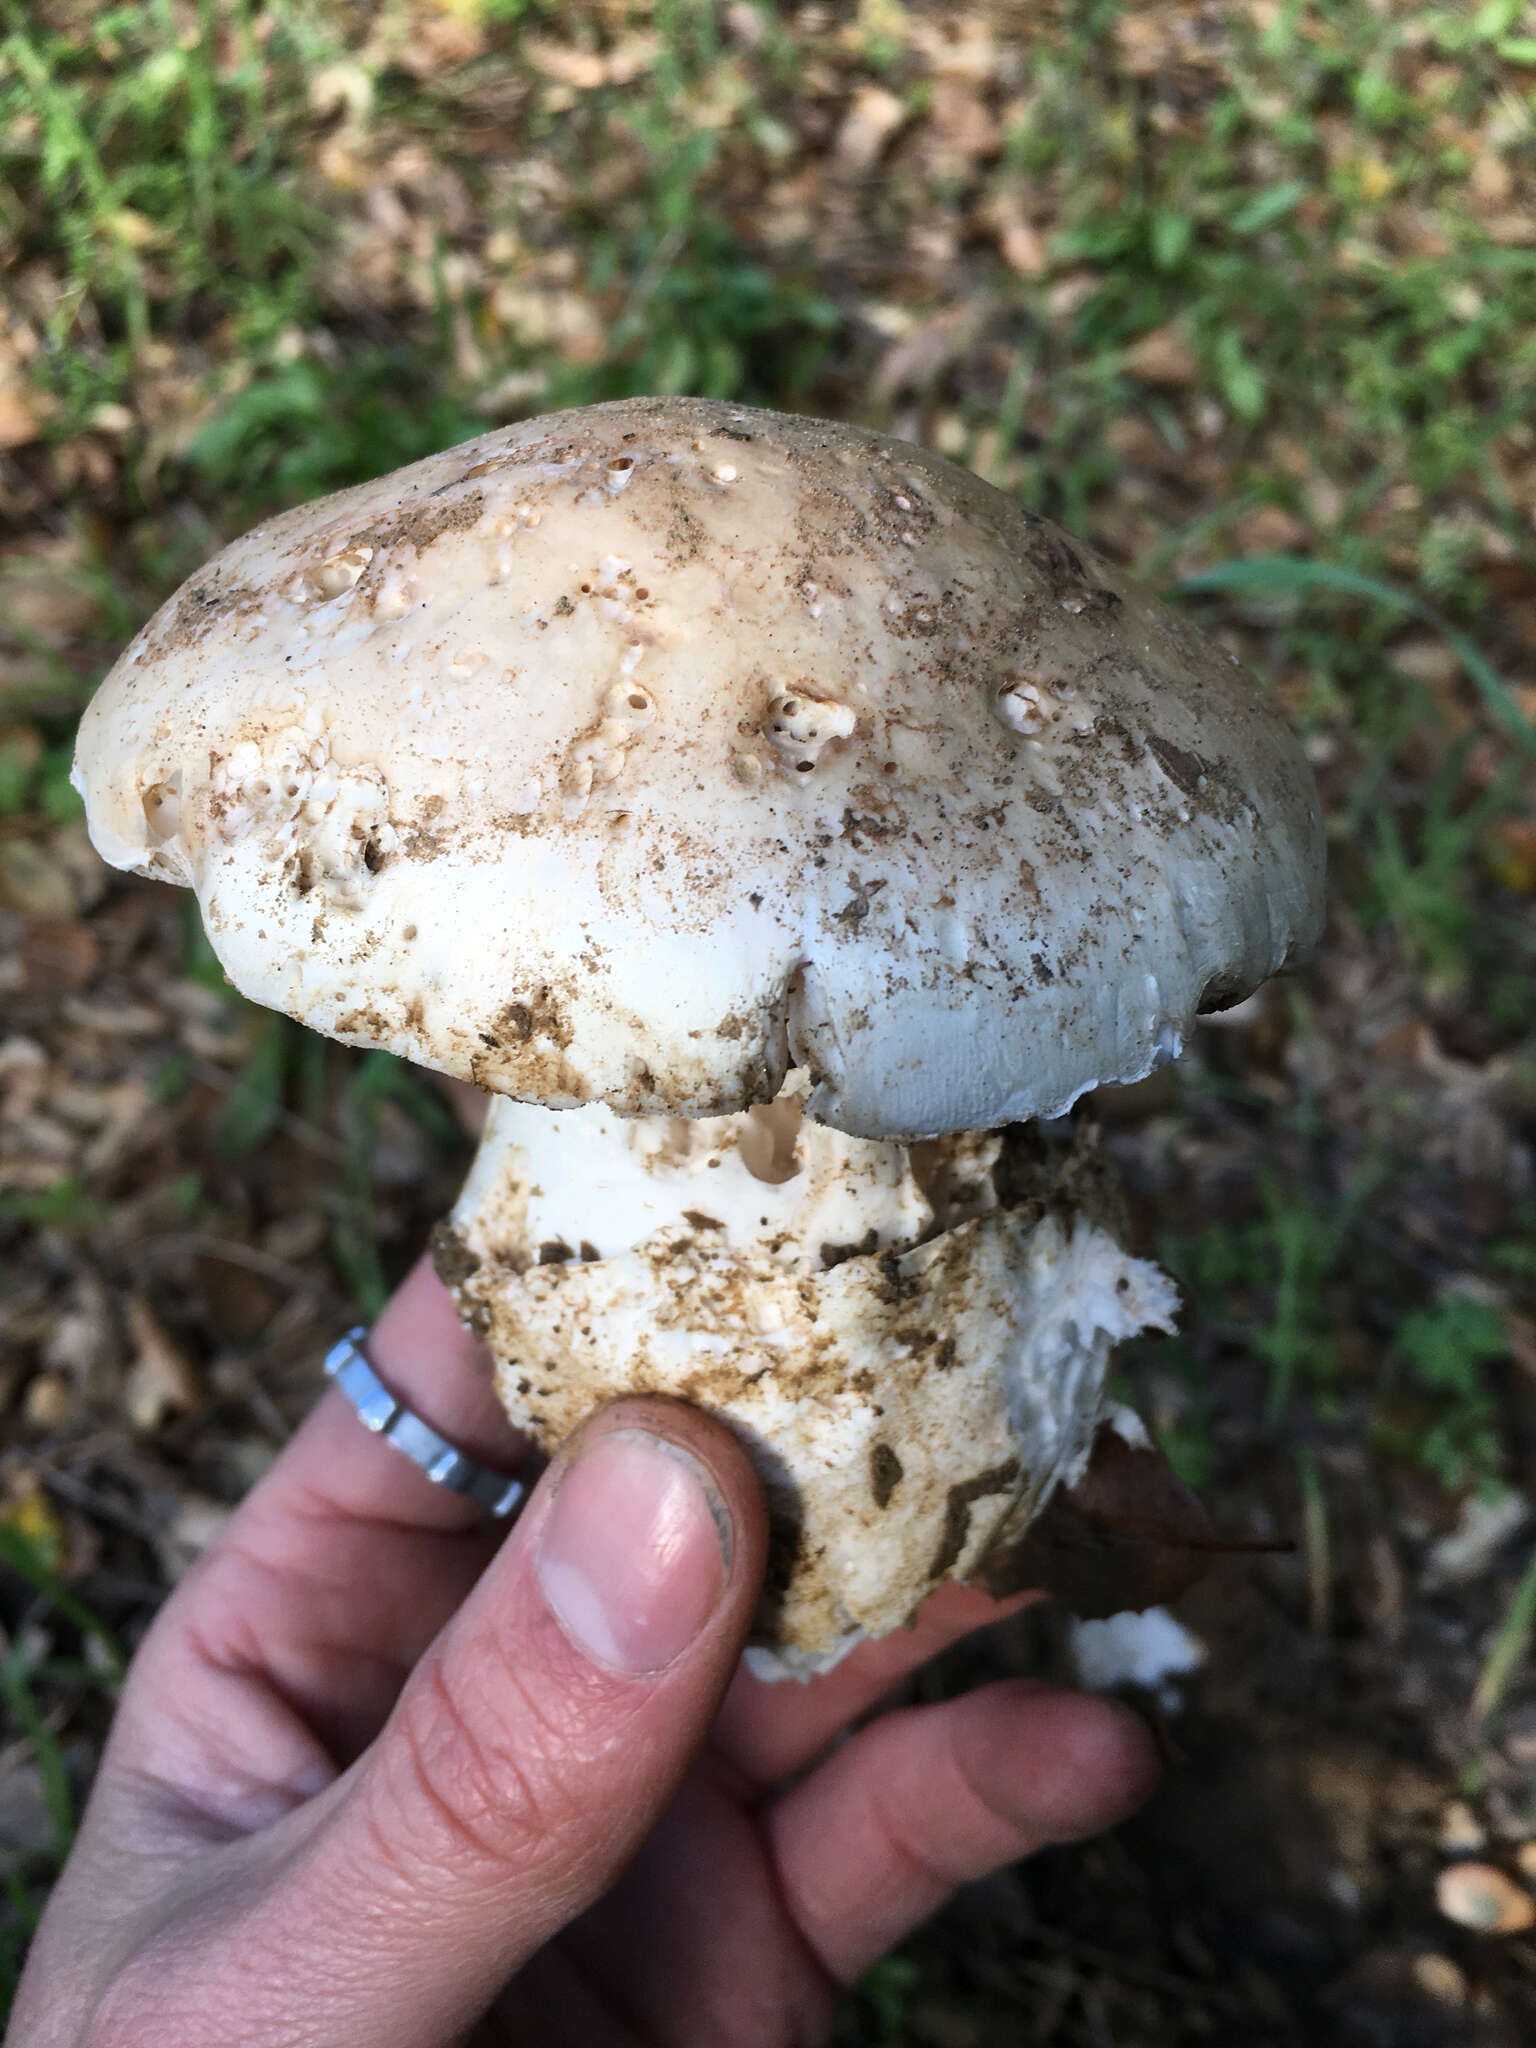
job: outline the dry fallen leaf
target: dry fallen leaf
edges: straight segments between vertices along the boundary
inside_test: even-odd
[[[1438,2003],[1455,2006],[1466,2003],[1468,1984],[1464,1973],[1448,1956],[1432,1951],[1415,1956],[1412,1966],[1412,1976],[1419,1989]]]
[[[125,1380],[124,1399],[133,1426],[146,1433],[157,1429],[170,1414],[195,1411],[202,1405],[203,1390],[198,1370],[186,1352],[165,1329],[146,1296],[130,1296],[125,1311],[136,1354]]]
[[[1536,820],[1524,818],[1507,818],[1494,824],[1482,849],[1484,864],[1495,879],[1516,894],[1527,896],[1536,894]]]
[[[222,1534],[231,1518],[232,1510],[222,1504],[190,1491],[183,1496],[166,1535],[167,1562],[176,1577],[182,1576]]]
[[[1173,38],[1169,25],[1144,14],[1123,15],[1116,23],[1115,36],[1119,61],[1132,77],[1150,78],[1174,58]]]
[[[929,22],[910,15],[903,21],[903,32],[912,49],[922,54],[938,79],[962,79],[979,86],[997,75],[1001,54],[992,26],[983,19],[948,13],[941,20]]]
[[[882,399],[892,399],[907,390],[923,391],[933,384],[953,362],[964,356],[984,324],[988,308],[974,301],[947,308],[903,333],[886,352],[875,375],[875,390]]]
[[[1454,649],[1439,635],[1415,635],[1397,643],[1391,649],[1391,660],[1403,673],[1431,688],[1445,690],[1455,683],[1461,672],[1461,661]]]
[[[1055,1594],[1079,1618],[1090,1619],[1169,1603],[1204,1574],[1217,1554],[1250,1546],[1224,1543],[1215,1536],[1203,1505],[1175,1475],[1160,1451],[1129,1445],[1111,1424],[1100,1425],[1086,1471],[1074,1486],[1059,1489],[1019,1544],[990,1570],[986,1584],[995,1593],[1033,1586]]]
[[[438,9],[415,21],[411,38],[400,53],[400,63],[418,79],[427,79],[442,71],[470,63],[485,53],[487,42],[485,34],[474,20],[458,14],[439,4]]]
[[[1198,371],[1198,366],[1182,326],[1175,322],[1146,333],[1126,350],[1122,360],[1126,371],[1146,382],[1161,386],[1182,387],[1194,384]]]
[[[62,1428],[73,1418],[76,1406],[75,1390],[70,1377],[55,1371],[46,1371],[36,1375],[28,1385],[23,1404],[23,1415],[30,1427],[49,1433]]]
[[[24,836],[0,840],[0,907],[19,911],[25,916],[52,919],[70,919],[81,907],[76,880],[68,867],[56,857],[56,851]]]
[[[1467,179],[1468,196],[1475,210],[1499,212],[1510,200],[1514,190],[1514,175],[1504,159],[1490,151],[1483,151],[1474,161]]]
[[[999,248],[1009,267],[1018,274],[1030,279],[1037,279],[1044,276],[1049,266],[1049,254],[1044,236],[1032,222],[1019,218],[1004,220],[998,227]]]
[[[1236,521],[1232,529],[1234,543],[1241,553],[1262,554],[1292,552],[1303,546],[1307,533],[1300,521],[1282,507],[1275,505],[1265,505],[1256,508]]]
[[[47,394],[31,389],[13,378],[0,382],[0,450],[26,446],[38,439],[50,410]]]
[[[524,38],[520,53],[546,78],[579,91],[593,90],[603,85],[628,85],[654,65],[660,46],[658,37],[645,31],[626,35],[606,54],[576,46],[564,45],[540,38]]]
[[[1451,1800],[1442,1811],[1438,1839],[1441,1850],[1448,1855],[1458,1855],[1480,1850],[1486,1846],[1486,1832],[1465,1800]]]
[[[64,987],[78,989],[90,983],[100,964],[100,946],[94,929],[86,922],[67,919],[34,918],[29,921],[21,939],[20,956],[27,986],[39,990]]]
[[[960,80],[942,76],[934,86],[929,112],[928,131],[935,163],[954,176],[972,162],[994,154],[1002,142],[998,125],[980,94]]]
[[[865,86],[853,95],[836,139],[835,151],[840,164],[848,170],[863,171],[872,166],[886,144],[906,119],[906,107],[897,96],[880,86]]]

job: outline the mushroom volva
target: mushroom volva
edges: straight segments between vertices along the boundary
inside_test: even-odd
[[[766,1484],[777,1541],[753,1657],[764,1672],[809,1674],[905,1620],[937,1581],[987,1576],[1088,1454],[1113,1344],[1173,1318],[1173,1284],[1120,1245],[1102,1210],[1019,1129],[1175,1057],[1198,1012],[1234,1003],[1314,941],[1322,915],[1323,839],[1315,788],[1293,735],[1228,653],[1059,528],[932,453],[853,427],[692,399],[636,399],[526,421],[268,522],[222,551],[137,634],[84,716],[76,765],[96,846],[113,863],[194,887],[212,945],[238,989],[325,1032],[477,1082],[494,1097],[480,1153],[438,1245],[438,1268],[490,1350],[508,1416],[548,1448],[597,1401],[630,1389],[675,1394],[717,1411],[746,1443]]]

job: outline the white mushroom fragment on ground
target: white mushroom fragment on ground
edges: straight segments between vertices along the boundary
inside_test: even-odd
[[[1073,1621],[1068,1644],[1079,1684],[1087,1691],[1105,1692],[1130,1685],[1153,1695],[1163,1713],[1175,1713],[1184,1703],[1179,1681],[1198,1671],[1206,1661],[1207,1647],[1164,1607],[1153,1605],[1139,1612],[1121,1612],[1103,1618]]]
[[[273,521],[223,551],[137,635],[85,716],[77,764],[95,842],[110,861],[195,887],[212,944],[239,989],[347,1042],[383,1046],[497,1094],[479,1157],[438,1249],[463,1314],[489,1341],[507,1413],[547,1447],[599,1399],[632,1388],[680,1393],[722,1413],[754,1451],[776,1519],[776,1575],[760,1619],[762,1667],[807,1674],[902,1621],[940,1579],[988,1577],[1093,1442],[1111,1346],[1174,1315],[1172,1283],[1121,1248],[1076,1154],[1058,1171],[1011,1126],[1057,1116],[1094,1085],[1135,1080],[1177,1053],[1198,1011],[1233,1003],[1311,944],[1320,922],[1323,839],[1313,784],[1290,733],[1225,653],[1079,542],[933,454],[853,428],[696,400],[647,398],[524,422]]]

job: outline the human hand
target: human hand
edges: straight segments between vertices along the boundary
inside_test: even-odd
[[[673,1401],[625,1399],[592,1418],[554,1461],[505,1540],[471,1505],[430,1485],[330,1392],[162,1611],[134,1662],[78,1841],[40,1926],[13,2012],[12,2048],[300,2048],[428,2048],[440,2043],[763,2048],[822,2039],[843,1986],[965,1882],[1044,1845],[1104,1829],[1141,1800],[1156,1771],[1146,1730],[1121,1706],[1009,1680],[942,1704],[889,1712],[813,1761],[904,1674],[1002,1609],[979,1593],[945,1587],[906,1632],[865,1646],[812,1684],[763,1685],[737,1666],[764,1569],[764,1505],[744,1454],[721,1426]],[[446,1294],[423,1263],[385,1309],[368,1349],[389,1387],[477,1459],[506,1468],[520,1452]]]

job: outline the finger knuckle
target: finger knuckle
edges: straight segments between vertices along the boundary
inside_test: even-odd
[[[888,1863],[920,1888],[948,1892],[975,1875],[968,1863],[945,1851],[946,1845],[930,1840],[920,1818],[904,1806],[897,1808],[877,1794],[874,1799],[874,1822]]]
[[[547,1767],[545,1751],[519,1702],[494,1713],[468,1707],[439,1660],[431,1659],[422,1667],[382,1753],[385,1758],[370,1811],[382,1854],[403,1873],[450,1866],[461,1877],[468,1868],[480,1868],[493,1875],[527,1867],[559,1827],[566,1807],[556,1771]]]
[[[167,1959],[152,1947],[129,1960],[106,1990],[80,2038],[77,2048],[201,2048],[203,2037],[197,2013],[205,2009],[192,1973],[183,1968],[167,1967]]]

